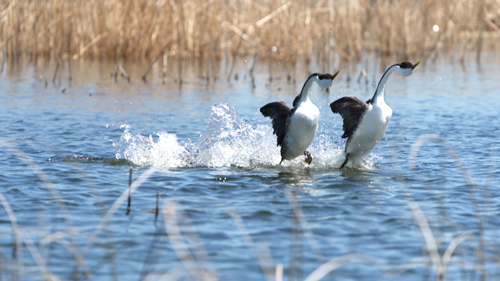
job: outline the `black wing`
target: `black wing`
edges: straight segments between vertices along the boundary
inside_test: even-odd
[[[274,131],[273,133],[277,136],[277,146],[282,145],[285,136],[287,124],[287,119],[292,109],[283,102],[272,102],[260,108],[261,113],[266,117],[270,117],[272,119],[272,123]]]
[[[330,104],[331,109],[333,113],[338,113],[342,116],[343,120],[343,127],[344,133],[341,138],[347,138],[351,137],[357,128],[362,116],[366,109],[368,109],[368,104],[362,101],[355,97],[344,97],[337,100]]]

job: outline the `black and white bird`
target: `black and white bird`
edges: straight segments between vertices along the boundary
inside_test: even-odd
[[[341,171],[349,161],[356,163],[368,154],[382,138],[386,130],[392,115],[392,109],[386,103],[384,99],[385,87],[388,78],[392,73],[396,72],[404,76],[408,76],[412,74],[414,69],[419,65],[420,61],[414,64],[408,62],[404,62],[390,66],[383,75],[372,98],[365,102],[355,97],[343,97],[330,104],[331,110],[335,113],[339,113],[343,119],[343,127],[344,133],[341,138],[347,138],[347,142],[345,148],[345,160],[340,168]]]
[[[331,86],[334,79],[340,71],[340,70],[333,74],[321,74],[315,73],[309,76],[302,88],[301,93],[293,100],[293,108],[291,108],[283,102],[272,102],[260,108],[261,113],[266,117],[271,117],[274,133],[277,137],[277,146],[281,146],[281,160],[280,164],[285,160],[291,160],[301,155],[305,155],[307,164],[312,163],[312,156],[306,149],[310,146],[317,132],[319,120],[320,112],[318,108],[310,99],[310,90],[314,81],[322,88],[327,88]]]

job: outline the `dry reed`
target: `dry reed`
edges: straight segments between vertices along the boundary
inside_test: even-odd
[[[330,60],[334,54],[344,61],[358,61],[365,52],[401,59],[433,58],[440,51],[459,51],[461,60],[469,51],[476,51],[478,58],[482,51],[489,48],[497,48],[495,41],[500,35],[500,2],[493,0],[455,0],[439,1],[369,0],[347,1],[322,0],[318,1],[257,1],[239,0],[223,1],[201,0],[185,0],[131,1],[119,0],[101,1],[97,0],[9,1],[0,2],[1,11],[0,18],[0,58],[9,62],[17,62],[22,59],[36,63],[39,57],[56,61],[63,59],[100,59],[117,63],[122,60],[153,60],[168,43],[167,55],[180,59],[196,59],[209,60],[225,58],[229,60],[238,55],[249,55],[258,54],[260,58],[268,58],[270,54],[277,59],[292,61],[299,59],[311,60],[315,52],[319,60]],[[436,32],[432,30],[435,25],[440,29]]]

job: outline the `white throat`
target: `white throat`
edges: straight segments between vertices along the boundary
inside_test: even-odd
[[[378,85],[375,93],[371,100],[373,104],[380,104],[385,103],[385,88],[387,81],[389,77],[393,72],[397,72],[402,75],[404,76],[408,76],[412,74],[412,69],[403,69],[397,64],[392,66],[384,73]]]
[[[310,90],[313,83],[314,82],[316,82],[320,81],[317,76],[313,76],[307,80],[302,89],[300,95],[300,100],[299,100],[297,105],[303,102],[307,102],[310,101]]]
[[[332,79],[321,79],[316,75],[311,75],[307,80],[304,85],[299,96],[300,97],[297,101],[296,103],[294,100],[294,106],[298,106],[300,103],[305,102],[310,102],[310,92],[313,82],[317,83],[319,87],[323,88],[327,88],[331,86],[332,86],[333,81],[333,77]]]
[[[385,103],[385,87],[389,76],[397,69],[399,69],[399,65],[395,65],[391,67],[390,67],[384,74],[380,80],[375,93],[372,99],[372,103],[375,104]]]

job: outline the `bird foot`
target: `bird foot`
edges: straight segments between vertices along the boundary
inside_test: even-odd
[[[345,160],[339,169],[339,171],[342,171],[344,167],[347,163],[349,159],[349,153],[346,154],[346,158]]]
[[[311,164],[311,163],[313,159],[311,153],[309,151],[305,151],[304,153],[305,157],[305,161],[307,164]]]

